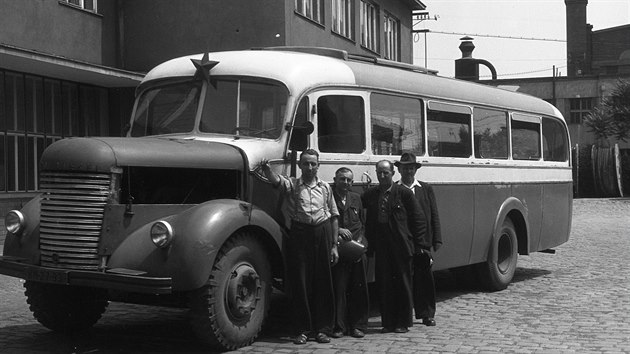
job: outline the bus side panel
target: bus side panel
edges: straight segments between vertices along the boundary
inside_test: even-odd
[[[542,234],[539,243],[529,246],[536,249],[530,249],[530,251],[538,251],[557,246],[567,241],[569,236],[570,231],[572,200],[572,184],[570,183],[552,184],[547,184],[543,186],[543,203],[544,207],[542,221]]]
[[[474,187],[471,185],[446,185],[434,184],[433,187],[437,202],[441,228],[441,234],[443,242],[443,246],[439,251],[435,253],[435,270],[448,268],[469,264],[470,249],[472,244],[472,235],[474,228],[474,215],[472,211],[474,204]]]
[[[527,210],[528,224],[530,229],[528,231],[530,250],[533,245],[538,245],[540,241],[542,222],[542,213],[543,191],[543,185],[539,183],[537,184],[515,184],[512,188],[512,195],[521,201]],[[524,236],[528,235],[519,235],[519,237]]]
[[[498,213],[501,206],[510,195],[511,191],[510,186],[505,184],[497,184],[493,185],[475,185],[475,201],[474,205],[475,225],[474,229],[473,242],[470,255],[470,263],[478,263],[486,261],[488,254],[488,250],[494,230],[494,224]]]

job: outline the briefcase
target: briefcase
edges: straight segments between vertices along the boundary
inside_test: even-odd
[[[348,241],[343,241],[338,245],[338,249],[339,257],[340,261],[348,263],[352,263],[358,261],[360,258],[366,251],[365,245],[354,240]]]

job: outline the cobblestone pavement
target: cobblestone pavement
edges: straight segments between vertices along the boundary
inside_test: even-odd
[[[281,297],[274,304],[270,324],[254,344],[236,351],[260,353],[279,352],[321,353],[384,352],[396,353],[429,352],[468,353],[515,352],[630,353],[630,199],[581,199],[575,200],[572,234],[569,242],[557,248],[556,255],[538,253],[520,258],[514,281],[505,291],[488,293],[456,284],[450,272],[437,272],[438,294],[437,327],[427,327],[417,324],[406,334],[381,334],[379,317],[372,315],[367,336],[363,339],[345,338],[333,340],[329,345],[310,342],[302,346],[293,345],[288,336],[290,329],[284,324],[287,314]],[[205,352],[204,348],[196,344],[188,326],[184,310],[112,303],[103,317],[91,331],[80,336],[66,336],[50,332],[34,320],[25,302],[21,280],[0,276],[0,352],[15,353],[133,353]]]

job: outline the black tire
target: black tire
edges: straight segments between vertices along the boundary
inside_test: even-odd
[[[496,291],[505,289],[512,280],[517,266],[518,254],[518,247],[517,236],[514,225],[511,220],[506,219],[503,223],[497,237],[493,237],[489,252],[487,261],[478,265],[479,273],[479,277],[484,287],[491,291]]]
[[[239,232],[230,238],[223,246],[217,256],[208,281],[206,285],[190,293],[190,303],[191,327],[200,341],[217,349],[224,350],[233,350],[251,344],[256,338],[260,332],[268,311],[272,288],[271,279],[271,268],[264,247],[255,238],[253,234],[246,232]]]
[[[71,286],[25,281],[25,293],[29,307],[37,321],[46,327],[54,331],[68,333],[84,331],[90,329],[101,317],[108,305],[107,291],[103,289]]]

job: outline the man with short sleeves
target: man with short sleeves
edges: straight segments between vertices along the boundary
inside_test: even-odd
[[[331,342],[327,334],[332,329],[334,317],[334,297],[331,270],[331,265],[338,261],[336,238],[338,231],[338,212],[330,185],[318,179],[319,153],[311,148],[301,153],[299,163],[301,174],[300,178],[280,176],[271,170],[267,160],[261,161],[261,169],[272,185],[278,188],[284,196],[291,223],[286,249],[287,276],[293,310],[292,315],[298,334],[294,340],[294,344],[305,344],[310,334],[320,343]]]

